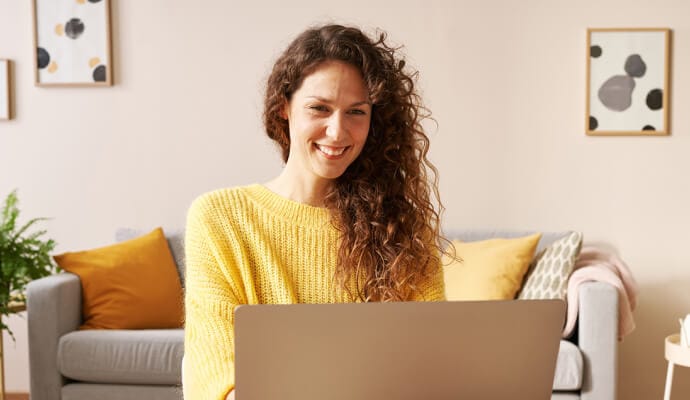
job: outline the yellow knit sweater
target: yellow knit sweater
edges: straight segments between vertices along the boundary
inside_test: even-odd
[[[338,232],[330,224],[328,210],[291,201],[276,194],[261,185],[219,190],[202,195],[193,202],[188,213],[185,242],[186,250],[185,311],[185,353],[183,387],[185,400],[223,399],[234,386],[234,343],[233,328],[235,307],[240,304],[333,303],[351,301],[344,291],[334,287],[333,278],[336,264]],[[441,266],[429,282],[423,283],[419,300],[444,300],[444,290]]]

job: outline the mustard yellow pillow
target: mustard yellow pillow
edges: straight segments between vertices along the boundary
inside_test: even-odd
[[[532,235],[520,238],[506,239],[499,238],[472,242],[453,241],[457,256],[460,260],[451,260],[447,258],[444,263],[444,277],[447,300],[502,300],[513,299],[520,288],[541,236],[540,232]]]
[[[84,324],[79,329],[149,329],[182,327],[183,307],[181,283],[166,239],[162,229],[158,228],[146,235],[110,246],[85,251],[64,253],[53,257],[60,267],[79,276],[81,281]]]

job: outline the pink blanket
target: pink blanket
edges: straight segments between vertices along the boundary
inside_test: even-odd
[[[595,247],[583,247],[576,261],[575,268],[568,281],[567,294],[567,316],[566,325],[563,332],[563,337],[569,337],[573,330],[578,316],[579,298],[578,290],[581,283],[591,281],[599,281],[608,283],[617,288],[619,295],[619,323],[618,336],[619,340],[634,330],[635,325],[632,313],[636,307],[637,291],[637,284],[628,267],[619,257]]]

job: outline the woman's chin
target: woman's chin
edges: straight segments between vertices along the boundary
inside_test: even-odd
[[[321,170],[317,172],[317,174],[321,179],[334,181],[341,176],[342,176],[345,171],[345,169],[334,169],[331,168],[327,169],[321,169]]]

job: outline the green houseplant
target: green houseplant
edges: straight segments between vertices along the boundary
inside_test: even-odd
[[[45,240],[41,238],[47,231],[39,230],[32,233],[28,231],[36,223],[46,218],[33,218],[20,227],[17,220],[20,212],[17,206],[18,201],[16,190],[9,194],[5,200],[0,219],[0,332],[7,330],[14,340],[14,337],[8,326],[3,322],[3,318],[13,313],[10,304],[16,302],[24,302],[26,286],[30,281],[52,274],[58,270],[49,253],[55,248],[55,242],[49,239]]]

